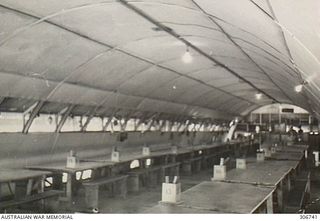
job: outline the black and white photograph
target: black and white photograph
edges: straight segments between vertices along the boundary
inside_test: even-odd
[[[320,142],[320,0],[0,0],[0,220],[59,220],[118,219],[115,215],[127,220],[137,214],[136,220],[184,219],[186,214],[192,215],[192,220],[225,220],[224,215],[237,220],[240,214],[258,218],[267,216],[282,221],[280,214],[291,216],[296,220],[320,220]],[[162,218],[164,214],[178,216]]]

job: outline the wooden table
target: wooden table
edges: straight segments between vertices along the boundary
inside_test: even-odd
[[[148,155],[142,155],[142,149],[140,152],[136,151],[124,152],[120,152],[120,158],[118,162],[112,161],[111,160],[111,154],[107,155],[102,157],[102,156],[95,157],[82,159],[81,160],[89,162],[108,162],[116,164],[130,162],[134,160],[142,160],[151,159],[156,157],[160,157],[170,155],[176,155],[170,150],[154,151],[152,152]]]
[[[40,171],[24,169],[17,169],[5,168],[1,168],[0,171],[0,183],[13,182],[21,180],[26,180],[39,177],[46,176],[52,173],[48,171]]]
[[[96,178],[105,176],[109,175],[107,171],[111,169],[109,168],[115,164],[112,162],[81,162],[74,168],[67,168],[65,163],[48,164],[44,165],[29,165],[25,168],[32,169],[50,171],[55,174],[59,175],[56,179],[56,181],[54,178],[53,182],[62,182],[61,178],[62,178],[63,173],[67,173],[68,174],[66,186],[66,200],[70,202],[72,201],[73,192],[76,179],[75,180],[76,174],[78,171],[82,172],[86,170],[92,170],[92,178]],[[61,186],[60,184],[52,184],[55,185],[62,187]]]
[[[132,192],[137,192],[140,190],[140,186],[147,186],[145,187],[156,185],[160,180],[162,170],[161,166],[153,166],[149,168],[140,168],[134,169],[127,173],[129,175],[128,179],[129,191]]]
[[[247,169],[233,169],[227,172],[227,176],[225,181],[222,182],[241,183],[259,185],[273,187],[277,195],[278,210],[282,211],[284,207],[284,194],[290,192],[292,184],[291,183],[292,179],[296,176],[295,170],[299,165],[302,161],[286,160],[267,160],[263,162],[254,162],[250,159],[248,164],[247,162]]]
[[[181,198],[182,202],[181,207],[211,211],[222,213],[252,213],[256,211],[261,205],[261,204],[265,203],[272,198],[273,189],[268,187],[260,187],[248,184],[215,182],[206,181],[199,184],[193,187],[182,193]]]
[[[45,177],[52,173],[48,171],[39,171],[23,169],[16,169],[2,168],[0,171],[0,189],[2,184],[7,183],[9,190],[14,197],[14,200],[5,201],[1,204],[0,208],[8,207],[30,202],[32,201],[41,200],[47,196],[41,194],[44,192],[44,183]],[[15,186],[14,192],[13,189],[13,183]],[[0,194],[0,199],[2,198]]]
[[[201,169],[201,165],[203,157],[201,156],[199,157],[193,157],[190,159],[189,159],[182,161],[182,172],[187,175],[191,175],[200,171]]]

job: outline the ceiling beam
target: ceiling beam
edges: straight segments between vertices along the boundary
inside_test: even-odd
[[[1,95],[0,100],[0,105],[5,101],[6,97],[2,97]]]
[[[68,106],[66,110],[62,115],[61,119],[58,124],[55,131],[56,132],[58,133],[62,131],[61,130],[68,117],[72,111],[75,107],[75,105],[71,105],[69,106]]]
[[[36,102],[33,106],[32,104],[32,110],[30,110],[27,112],[31,111],[29,118],[25,124],[24,124],[22,132],[23,133],[27,134],[32,124],[34,119],[36,118],[44,104],[45,104],[45,101],[40,101]]]

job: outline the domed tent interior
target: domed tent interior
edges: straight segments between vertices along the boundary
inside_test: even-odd
[[[196,213],[319,213],[319,180],[320,54],[320,2],[316,0],[293,1],[286,0],[74,0],[0,0],[0,213],[7,213]]]

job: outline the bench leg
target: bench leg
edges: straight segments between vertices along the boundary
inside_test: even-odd
[[[120,185],[120,191],[121,197],[125,199],[127,195],[127,179],[123,179],[125,180],[119,181],[121,182]]]
[[[62,179],[62,174],[56,174],[52,175],[52,188],[55,190],[62,190],[63,186]]]
[[[98,208],[99,200],[99,186],[89,186],[85,187],[85,198],[86,204],[88,208]]]
[[[201,160],[197,160],[195,163],[195,170],[196,172],[200,172],[201,170]]]
[[[182,172],[187,175],[192,175],[192,167],[190,162],[186,163],[183,163],[182,166]]]
[[[139,176],[130,176],[128,180],[128,187],[130,188],[128,188],[130,192],[138,192],[139,190]]]
[[[27,191],[29,184],[28,186],[29,182],[28,180],[20,180],[15,182],[15,199],[19,199],[23,198],[27,195],[28,189]]]

